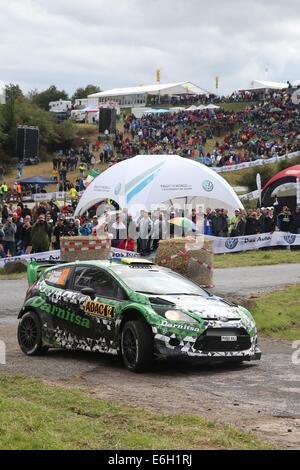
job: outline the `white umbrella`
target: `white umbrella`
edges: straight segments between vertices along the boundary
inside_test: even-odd
[[[83,194],[76,209],[76,215],[81,214],[97,203],[106,199],[111,199],[118,203],[121,208],[127,208],[133,216],[143,209],[148,210],[153,210],[166,201],[172,201],[171,205],[175,203],[177,198],[202,204],[206,207],[218,208],[227,208],[230,212],[243,207],[238,197],[228,183],[218,174],[206,166],[194,161],[175,155],[140,155],[114,165],[95,178]]]

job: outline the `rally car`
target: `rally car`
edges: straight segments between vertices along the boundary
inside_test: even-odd
[[[60,263],[54,266],[33,262],[28,266],[28,276],[29,286],[24,304],[19,314],[18,339],[21,350],[28,355],[37,355],[45,352],[50,348],[63,348],[108,353],[122,356],[125,366],[131,371],[143,371],[149,368],[155,358],[180,357],[203,360],[240,362],[260,359],[261,353],[257,345],[257,331],[253,318],[248,310],[209,293],[190,280],[167,268],[163,268],[143,259],[124,259],[120,261],[89,261],[69,263]]]

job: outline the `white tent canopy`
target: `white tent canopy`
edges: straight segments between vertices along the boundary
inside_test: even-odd
[[[133,87],[118,88],[100,92],[89,95],[88,94],[88,98],[99,98],[126,95],[145,94],[143,93],[156,95],[161,94],[180,94],[203,95],[209,95],[208,91],[199,87],[191,82],[185,81],[187,82],[181,82],[164,84],[144,85]]]
[[[187,203],[203,204],[205,208],[226,208],[231,212],[238,208],[243,208],[242,204],[232,188],[222,177],[209,168],[202,164],[176,155],[139,155],[114,165],[94,179],[82,196],[76,209],[76,215],[80,215],[96,204],[106,199],[112,199],[122,208],[127,208],[134,218],[142,209],[149,210],[154,210],[164,203],[175,204],[177,198],[184,199]]]
[[[249,87],[245,87],[238,90],[241,91],[262,90],[282,90],[288,88],[288,84],[286,83],[269,81],[259,80],[253,80],[250,85]]]

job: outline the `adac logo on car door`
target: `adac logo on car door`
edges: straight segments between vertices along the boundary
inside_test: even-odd
[[[84,309],[85,313],[94,315],[98,315],[109,318],[113,318],[114,314],[114,308],[113,306],[94,301],[90,300],[87,300],[84,306]]]

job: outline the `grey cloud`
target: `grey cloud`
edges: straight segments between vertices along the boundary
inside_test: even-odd
[[[253,79],[265,78],[264,68],[269,68],[268,79],[283,81],[299,78],[297,63],[300,41],[299,1],[290,0],[285,4],[276,0],[229,1],[217,0],[210,2],[195,0],[110,0],[90,0],[86,2],[75,0],[0,0],[0,33],[1,81],[19,83],[26,90],[36,87],[45,88],[54,83],[72,93],[76,87],[89,83],[98,83],[103,89],[154,82],[156,67],[162,67],[162,82],[188,80],[213,91],[215,75],[220,75],[221,91],[225,93],[248,84]]]

